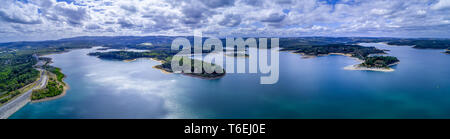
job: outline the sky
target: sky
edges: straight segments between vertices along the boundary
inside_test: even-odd
[[[193,35],[194,30],[202,31],[204,36],[227,37],[291,37],[314,36],[347,37],[402,37],[415,38],[419,37],[434,38],[450,38],[450,0],[187,0],[183,1],[179,0],[0,0],[0,42],[50,40],[79,36],[141,36],[164,35],[170,36],[181,35]]]

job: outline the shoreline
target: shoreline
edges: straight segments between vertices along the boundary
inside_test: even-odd
[[[50,101],[58,99],[64,97],[67,93],[67,92],[70,88],[70,86],[65,82],[63,82],[67,85],[64,85],[63,89],[64,89],[62,93],[59,95],[58,96],[50,97],[38,100],[31,100],[31,103],[38,103]]]
[[[162,60],[159,60],[155,58],[148,58],[151,60],[159,62],[161,64],[162,64],[166,61]]]
[[[340,53],[334,53],[324,54],[314,55],[310,55],[303,53],[290,52],[293,54],[298,54],[302,55],[303,60],[304,59],[315,58],[321,56],[337,55],[346,56],[355,60],[361,63],[353,65],[351,65],[347,66],[342,69],[347,70],[352,70],[369,71],[387,72],[392,72],[396,70],[391,68],[390,67],[398,64],[401,62],[398,62],[388,65],[388,68],[371,68],[358,66],[364,62],[365,61],[358,58],[354,57],[350,54]],[[387,54],[385,53],[380,53],[383,54]]]
[[[31,100],[31,97],[30,99],[30,103],[37,103],[49,101],[55,100],[63,97],[67,94],[67,90],[71,89],[70,88],[69,84],[64,81],[66,77],[66,75],[63,76],[65,76],[62,80],[63,85],[64,83],[63,88],[63,92],[59,95],[51,97],[49,97],[37,100]],[[63,73],[63,71],[61,68],[60,72]],[[49,72],[48,70],[47,72]]]
[[[75,48],[65,49],[64,51],[54,52],[49,52],[38,54],[39,57],[44,57],[49,55],[60,54],[69,52],[73,50],[84,49],[90,49],[96,47],[100,47],[98,46],[93,46],[91,47],[79,48]]]
[[[155,59],[157,58],[147,58],[149,59],[160,63],[160,65],[157,65],[153,66],[152,68],[160,70],[163,74],[174,74],[172,72],[168,72],[168,71],[160,67],[161,63],[162,64],[166,61]]]
[[[163,74],[174,74],[171,72],[169,72],[165,69],[160,67],[160,65],[156,65],[152,67],[152,68],[160,70]]]

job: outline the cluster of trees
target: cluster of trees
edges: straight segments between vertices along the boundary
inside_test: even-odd
[[[39,75],[39,71],[38,71],[32,67],[36,63],[36,59],[31,55],[23,55],[9,54],[5,54],[1,56],[0,57],[0,94],[4,94],[18,89],[23,87],[33,82],[37,79]]]
[[[6,103],[7,102],[13,98],[21,93],[20,91],[16,90],[17,91],[10,92],[6,94],[1,95],[0,98],[0,104]]]
[[[370,67],[381,68],[388,68],[388,66],[397,62],[399,62],[399,61],[396,57],[388,56],[374,56],[370,57],[367,57],[361,65],[362,66],[372,68]]]
[[[47,88],[41,89],[33,90],[32,96],[32,100],[37,100],[46,98],[51,97],[57,96],[63,93],[64,89],[64,86],[54,79],[52,78],[50,78],[46,87]]]
[[[64,84],[63,79],[65,76],[61,71],[61,69],[59,68],[48,65],[44,65],[43,68],[48,71],[51,72],[56,75],[57,79],[57,81],[58,81]]]

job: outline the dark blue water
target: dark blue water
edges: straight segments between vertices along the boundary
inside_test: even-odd
[[[389,54],[399,58],[401,63],[393,67],[395,72],[352,71],[342,69],[349,65],[358,64],[357,60],[344,56],[333,55],[307,59],[302,59],[300,55],[284,52],[280,52],[280,75],[278,84],[268,85],[259,84],[260,74],[227,74],[224,78],[217,80],[204,80],[181,75],[166,74],[151,67],[160,63],[146,59],[142,59],[132,62],[102,60],[85,55],[92,50],[75,50],[67,53],[51,55],[54,60],[54,66],[60,67],[67,76],[65,80],[71,88],[63,98],[46,102],[29,104],[9,118],[450,118],[450,55],[443,54],[441,50],[420,50],[405,46],[389,46],[381,44],[362,44],[390,50]]]

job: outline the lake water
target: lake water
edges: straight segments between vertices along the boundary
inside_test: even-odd
[[[381,49],[389,49],[389,55],[395,56],[402,62],[394,67],[394,72],[355,71],[343,70],[348,65],[359,64],[356,60],[348,57],[335,55],[306,59],[302,59],[300,55],[280,51],[280,75],[278,83],[271,85],[259,85],[260,75],[256,74],[229,74],[218,80],[206,80],[175,74],[166,74],[152,67],[160,63],[146,59],[141,59],[131,62],[104,60],[85,55],[94,49],[73,50],[67,53],[51,55],[54,61],[53,66],[60,67],[67,76],[65,80],[71,87],[66,96],[56,100],[39,103],[30,103],[13,115],[11,119],[32,118],[450,118],[450,55],[442,54],[443,50],[427,50],[414,49],[408,46],[389,46],[382,44],[360,44],[367,46],[375,46]]]

